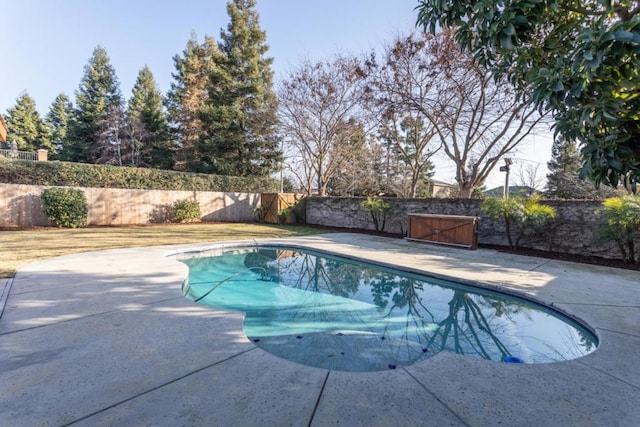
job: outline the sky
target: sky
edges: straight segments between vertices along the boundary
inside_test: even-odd
[[[25,92],[35,99],[38,111],[44,116],[57,95],[63,92],[73,100],[83,74],[83,70],[96,46],[101,45],[106,49],[119,79],[123,95],[128,99],[140,69],[147,65],[152,71],[160,89],[164,94],[169,89],[174,69],[173,56],[182,53],[192,32],[202,41],[205,34],[219,39],[220,32],[229,22],[225,0],[0,0],[0,114],[15,105],[16,99]],[[268,55],[274,58],[273,68],[276,81],[282,77],[303,58],[322,60],[337,52],[359,54],[375,49],[399,33],[405,33],[415,28],[417,0],[257,0],[261,28],[267,32]],[[540,164],[540,176],[546,175],[546,163],[550,156],[551,139],[539,136],[531,139],[514,156],[517,168]],[[442,160],[436,160],[436,179],[452,182],[454,168]],[[488,182],[489,187],[504,184],[504,173],[495,172]]]

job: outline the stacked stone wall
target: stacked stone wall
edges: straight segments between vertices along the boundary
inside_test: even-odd
[[[595,201],[576,201],[550,200],[542,202],[553,207],[558,215],[542,231],[522,239],[520,246],[526,248],[588,256],[595,256],[607,258],[621,258],[616,244],[602,244],[597,242],[596,235],[601,216],[597,213],[602,203]],[[481,245],[486,244],[507,246],[508,242],[503,221],[491,219],[480,211],[481,200],[473,199],[384,199],[391,207],[387,217],[384,232],[406,235],[408,224],[408,213],[448,215],[479,216],[478,240]],[[366,230],[374,230],[374,224],[369,212],[360,207],[363,198],[311,197],[306,199],[306,224]],[[635,245],[640,248],[640,241]]]

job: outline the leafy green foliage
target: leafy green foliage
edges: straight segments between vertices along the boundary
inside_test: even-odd
[[[139,73],[128,104],[127,116],[129,123],[129,133],[130,145],[138,154],[138,165],[170,170],[173,166],[173,156],[167,119],[163,109],[162,96],[150,69],[146,65]]]
[[[208,97],[200,112],[200,118],[203,124],[203,132],[198,143],[198,150],[202,157],[200,172],[207,172],[238,176],[267,175],[276,169],[281,159],[276,128],[277,120],[277,100],[272,88],[273,72],[271,68],[274,59],[267,56],[266,33],[259,27],[259,15],[255,8],[255,0],[232,0],[227,3],[227,10],[231,20],[226,31],[222,31],[219,46],[222,56],[210,75],[210,83],[207,89]]]
[[[119,86],[119,82],[106,50],[101,46],[97,46],[84,69],[84,74],[76,94],[76,107],[74,118],[70,123],[69,134],[70,143],[60,155],[63,160],[83,162],[95,162],[99,156],[98,149],[100,127],[108,118],[109,112],[121,110],[123,101]]]
[[[403,117],[399,117],[391,110],[384,115],[379,131],[380,136],[387,149],[389,159],[388,163],[389,168],[394,167],[394,174],[389,170],[387,174],[391,188],[402,197],[412,198],[429,196],[429,182],[434,174],[434,165],[431,159],[441,147],[437,139],[433,124],[419,117],[414,113],[408,112]],[[401,178],[408,176],[408,185],[402,185],[406,179]]]
[[[387,202],[380,198],[369,196],[368,195],[367,199],[362,201],[360,205],[362,209],[369,211],[372,218],[374,224],[375,230],[380,232],[384,231],[386,220],[386,214],[390,211],[391,207]]]
[[[597,184],[603,183],[616,188],[620,178],[630,181],[632,188],[640,178],[640,147],[637,142],[640,137],[640,10],[636,1],[623,0],[579,2],[572,0],[515,0],[501,1],[483,0],[471,2],[459,0],[420,0],[418,21],[432,32],[437,32],[441,26],[456,28],[457,38],[465,49],[472,52],[481,63],[490,67],[497,78],[506,74],[524,98],[532,95],[533,101],[542,110],[551,111],[556,123],[555,131],[569,141],[580,142],[583,164],[580,173],[582,177],[589,177]]]
[[[549,171],[545,193],[545,197],[567,199],[600,199],[612,195],[613,190],[606,188],[597,189],[592,181],[579,178],[579,170],[581,166],[580,154],[575,143],[560,138],[553,142],[552,151],[552,157],[548,164]]]
[[[49,111],[46,116],[45,121],[50,128],[51,136],[51,141],[54,151],[50,153],[49,158],[53,160],[59,160],[58,152],[64,152],[67,148],[69,142],[68,137],[68,133],[69,123],[73,116],[73,106],[68,97],[64,93],[60,93],[51,105]]]
[[[41,197],[43,204],[43,210],[48,219],[55,223],[58,227],[71,228],[75,228],[87,226],[88,206],[87,201],[83,191],[78,189],[66,188],[47,188],[42,192]]]
[[[265,217],[269,210],[269,206],[258,206],[260,207],[256,207],[252,208],[252,212],[257,221],[261,223],[265,222]]]
[[[191,200],[185,199],[174,202],[173,207],[173,222],[183,223],[188,222],[200,221],[202,216],[199,203],[197,200]]]
[[[556,214],[555,210],[551,206],[545,205],[540,203],[540,196],[536,195],[529,198],[518,197],[502,198],[485,198],[481,206],[481,211],[485,213],[491,218],[504,220],[507,237],[510,247],[518,249],[522,237],[532,234],[542,229],[550,219],[555,218]],[[514,227],[518,228],[516,238],[512,236]]]
[[[35,101],[27,93],[23,93],[17,100],[15,106],[8,109],[5,118],[8,128],[7,143],[15,141],[18,150],[29,151],[33,152],[39,149],[45,149],[52,151],[53,147],[50,141],[49,130],[37,112]]]
[[[173,58],[176,71],[173,75],[174,80],[167,95],[166,102],[169,117],[171,133],[176,145],[180,147],[175,153],[175,168],[182,171],[203,172],[201,156],[207,153],[199,153],[197,145],[203,130],[203,124],[200,118],[200,110],[206,102],[207,90],[210,75],[221,59],[221,54],[215,41],[212,37],[206,36],[203,43],[199,43],[196,37],[193,33],[184,51]]]
[[[640,198],[632,196],[626,196],[622,197],[615,197],[609,198],[603,201],[603,207],[600,212],[602,216],[602,221],[597,236],[598,241],[603,242],[613,242],[617,243],[624,260],[631,263],[635,263],[635,240],[640,234]]]
[[[278,187],[278,183],[270,177],[239,177],[185,173],[152,169],[111,166],[64,162],[32,162],[15,160],[0,163],[0,182],[14,184],[83,187],[171,190],[208,191],[251,192],[274,192]]]

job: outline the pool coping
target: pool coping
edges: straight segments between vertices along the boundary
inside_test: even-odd
[[[417,425],[427,419],[435,425],[549,425],[632,425],[640,422],[640,375],[633,359],[640,351],[640,276],[638,272],[507,254],[485,249],[472,251],[367,235],[336,233],[316,236],[112,250],[66,256],[39,261],[22,268],[14,278],[0,326],[0,425],[107,425],[127,423],[163,425],[187,424],[266,425]],[[187,274],[185,265],[165,257],[178,252],[194,252],[251,245],[286,245],[332,253],[389,266],[399,265],[409,271],[449,279],[454,271],[459,282],[481,282],[483,286],[528,298],[566,314],[593,330],[600,341],[600,347],[587,356],[567,362],[519,366],[473,359],[451,354],[439,354],[423,362],[391,372],[351,373],[311,368],[285,361],[256,348],[242,333],[242,314],[198,307],[180,295],[180,286]],[[183,398],[186,389],[191,399]]]

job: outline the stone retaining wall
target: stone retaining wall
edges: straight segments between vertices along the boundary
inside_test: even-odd
[[[601,202],[591,201],[554,201],[543,201],[556,209],[557,217],[549,222],[542,232],[522,239],[520,246],[525,248],[607,258],[621,258],[617,245],[611,244],[602,245],[595,243],[595,233],[598,226],[599,216],[596,212],[601,206]],[[384,232],[406,235],[408,224],[408,213],[417,213],[451,215],[476,216],[481,217],[478,233],[479,244],[508,245],[503,221],[493,220],[480,212],[481,201],[474,199],[400,199],[390,198],[385,200],[392,206],[387,216]],[[359,206],[363,198],[309,197],[306,201],[306,220],[309,225],[317,225],[369,230],[375,229],[369,212],[364,210]]]
[[[144,190],[138,190],[103,188],[81,188],[85,194],[89,206],[88,225],[125,225],[169,222],[171,216],[173,203],[178,200],[187,199],[194,199],[199,202],[203,221],[222,221],[237,222],[254,221],[253,209],[260,205],[260,193],[252,193]],[[10,227],[47,226],[52,225],[44,214],[40,195],[46,186],[0,184],[0,227]]]

